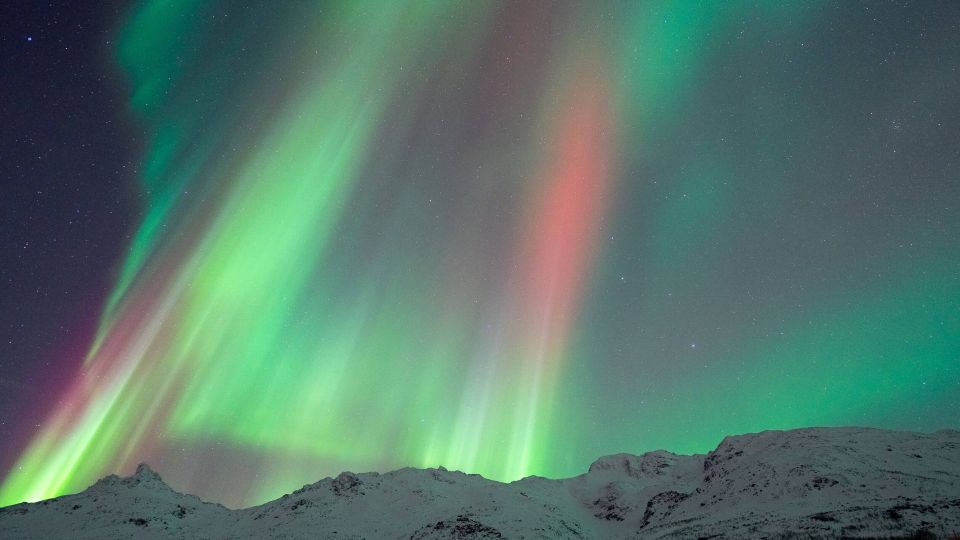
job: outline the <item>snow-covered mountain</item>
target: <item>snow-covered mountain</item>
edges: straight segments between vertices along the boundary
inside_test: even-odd
[[[584,475],[560,480],[531,477],[507,484],[445,469],[403,469],[383,474],[347,472],[318,482],[260,506],[233,510],[173,491],[144,464],[130,478],[106,477],[81,493],[29,504],[25,503],[0,509],[0,538],[412,538],[667,538],[952,537],[960,533],[960,431],[947,430],[926,434],[858,428],[812,428],[728,437],[708,455],[683,456],[660,450],[639,456],[620,454],[599,458]]]

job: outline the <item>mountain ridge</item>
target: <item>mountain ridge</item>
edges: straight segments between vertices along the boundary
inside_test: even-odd
[[[532,476],[506,484],[456,470],[406,468],[384,473],[343,473],[314,482],[277,499],[249,508],[231,509],[173,490],[145,463],[131,476],[108,475],[83,492],[34,503],[21,503],[0,509],[0,537],[9,538],[135,538],[569,538],[814,537],[889,538],[928,535],[947,537],[960,533],[960,430],[946,429],[929,434],[852,427],[775,430],[726,437],[708,454],[678,455],[662,449],[638,455],[622,453],[598,457],[584,474],[559,480]]]

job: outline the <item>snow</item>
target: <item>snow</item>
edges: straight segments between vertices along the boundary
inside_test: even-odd
[[[601,457],[581,476],[559,480],[532,477],[506,484],[446,469],[403,469],[383,474],[343,472],[257,507],[233,510],[173,491],[145,464],[131,477],[108,476],[81,493],[0,509],[0,538],[528,538],[865,537],[896,537],[926,531],[943,537],[960,531],[960,432],[949,430],[926,434],[859,428],[811,428],[727,437],[715,450],[705,455],[683,456],[660,450],[639,456],[624,454]]]

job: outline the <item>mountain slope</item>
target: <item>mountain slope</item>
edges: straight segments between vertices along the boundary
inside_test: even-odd
[[[172,490],[144,464],[131,478],[106,477],[82,493],[0,509],[0,538],[419,538],[554,538],[837,537],[903,537],[923,531],[942,537],[960,532],[960,432],[948,430],[925,434],[858,428],[814,428],[728,437],[708,455],[681,456],[660,450],[639,456],[621,454],[599,458],[584,475],[558,481],[533,477],[506,484],[446,469],[403,469],[387,473],[345,473],[315,483],[263,505],[234,511]]]
[[[125,538],[216,537],[203,532],[213,527],[219,531],[218,524],[230,522],[234,512],[220,505],[202,501],[193,495],[181,494],[171,489],[147,465],[141,464],[134,475],[124,478],[113,475],[105,477],[83,492],[29,504],[23,503],[0,509],[0,538]]]

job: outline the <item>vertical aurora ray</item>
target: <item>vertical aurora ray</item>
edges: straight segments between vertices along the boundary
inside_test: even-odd
[[[129,472],[139,461],[151,462],[175,488],[234,506],[261,502],[338,471],[441,465],[501,480],[578,474],[598,454],[649,450],[706,451],[727,433],[815,424],[860,424],[926,429],[959,409],[956,359],[960,333],[953,216],[932,202],[915,197],[940,230],[907,212],[882,217],[855,205],[865,194],[836,177],[882,175],[884,163],[861,148],[824,143],[836,129],[822,120],[847,114],[843,106],[813,116],[797,105],[831,95],[844,73],[834,74],[808,94],[796,79],[818,80],[808,36],[840,6],[802,3],[761,8],[748,2],[525,3],[381,2],[280,3],[242,8],[239,2],[144,0],[130,12],[118,34],[117,61],[131,80],[130,108],[151,141],[142,160],[140,188],[146,203],[82,367],[0,484],[0,506],[79,490],[109,472]],[[886,243],[869,244],[868,228],[923,247],[895,263]],[[865,125],[853,123],[845,136],[859,142]]]
[[[540,444],[549,439],[542,427],[554,397],[550,395],[578,312],[582,291],[598,241],[599,227],[610,179],[608,157],[613,148],[607,134],[611,131],[605,80],[589,68],[575,71],[571,90],[561,98],[562,110],[567,111],[552,131],[557,139],[547,154],[547,161],[539,174],[542,187],[533,204],[532,233],[524,245],[517,290],[511,298],[519,304],[509,310],[519,314],[514,326],[519,332],[519,358],[529,358],[527,404],[519,408],[520,413],[513,430],[514,449],[507,455],[517,460],[507,469],[506,477],[519,477],[530,472],[534,441]],[[534,452],[542,460],[547,451]]]
[[[491,323],[498,328],[476,358],[479,372],[470,379],[483,381],[476,390],[463,395],[454,439],[443,462],[469,470],[485,470],[503,478],[518,478],[542,468],[551,451],[547,444],[554,396],[552,394],[592,260],[598,241],[599,226],[610,183],[609,164],[611,121],[602,62],[592,58],[573,69],[572,77],[560,83],[559,112],[545,129],[549,134],[541,159],[532,172],[530,201],[525,205],[530,211],[519,228],[503,301]],[[490,409],[505,407],[490,417]]]

